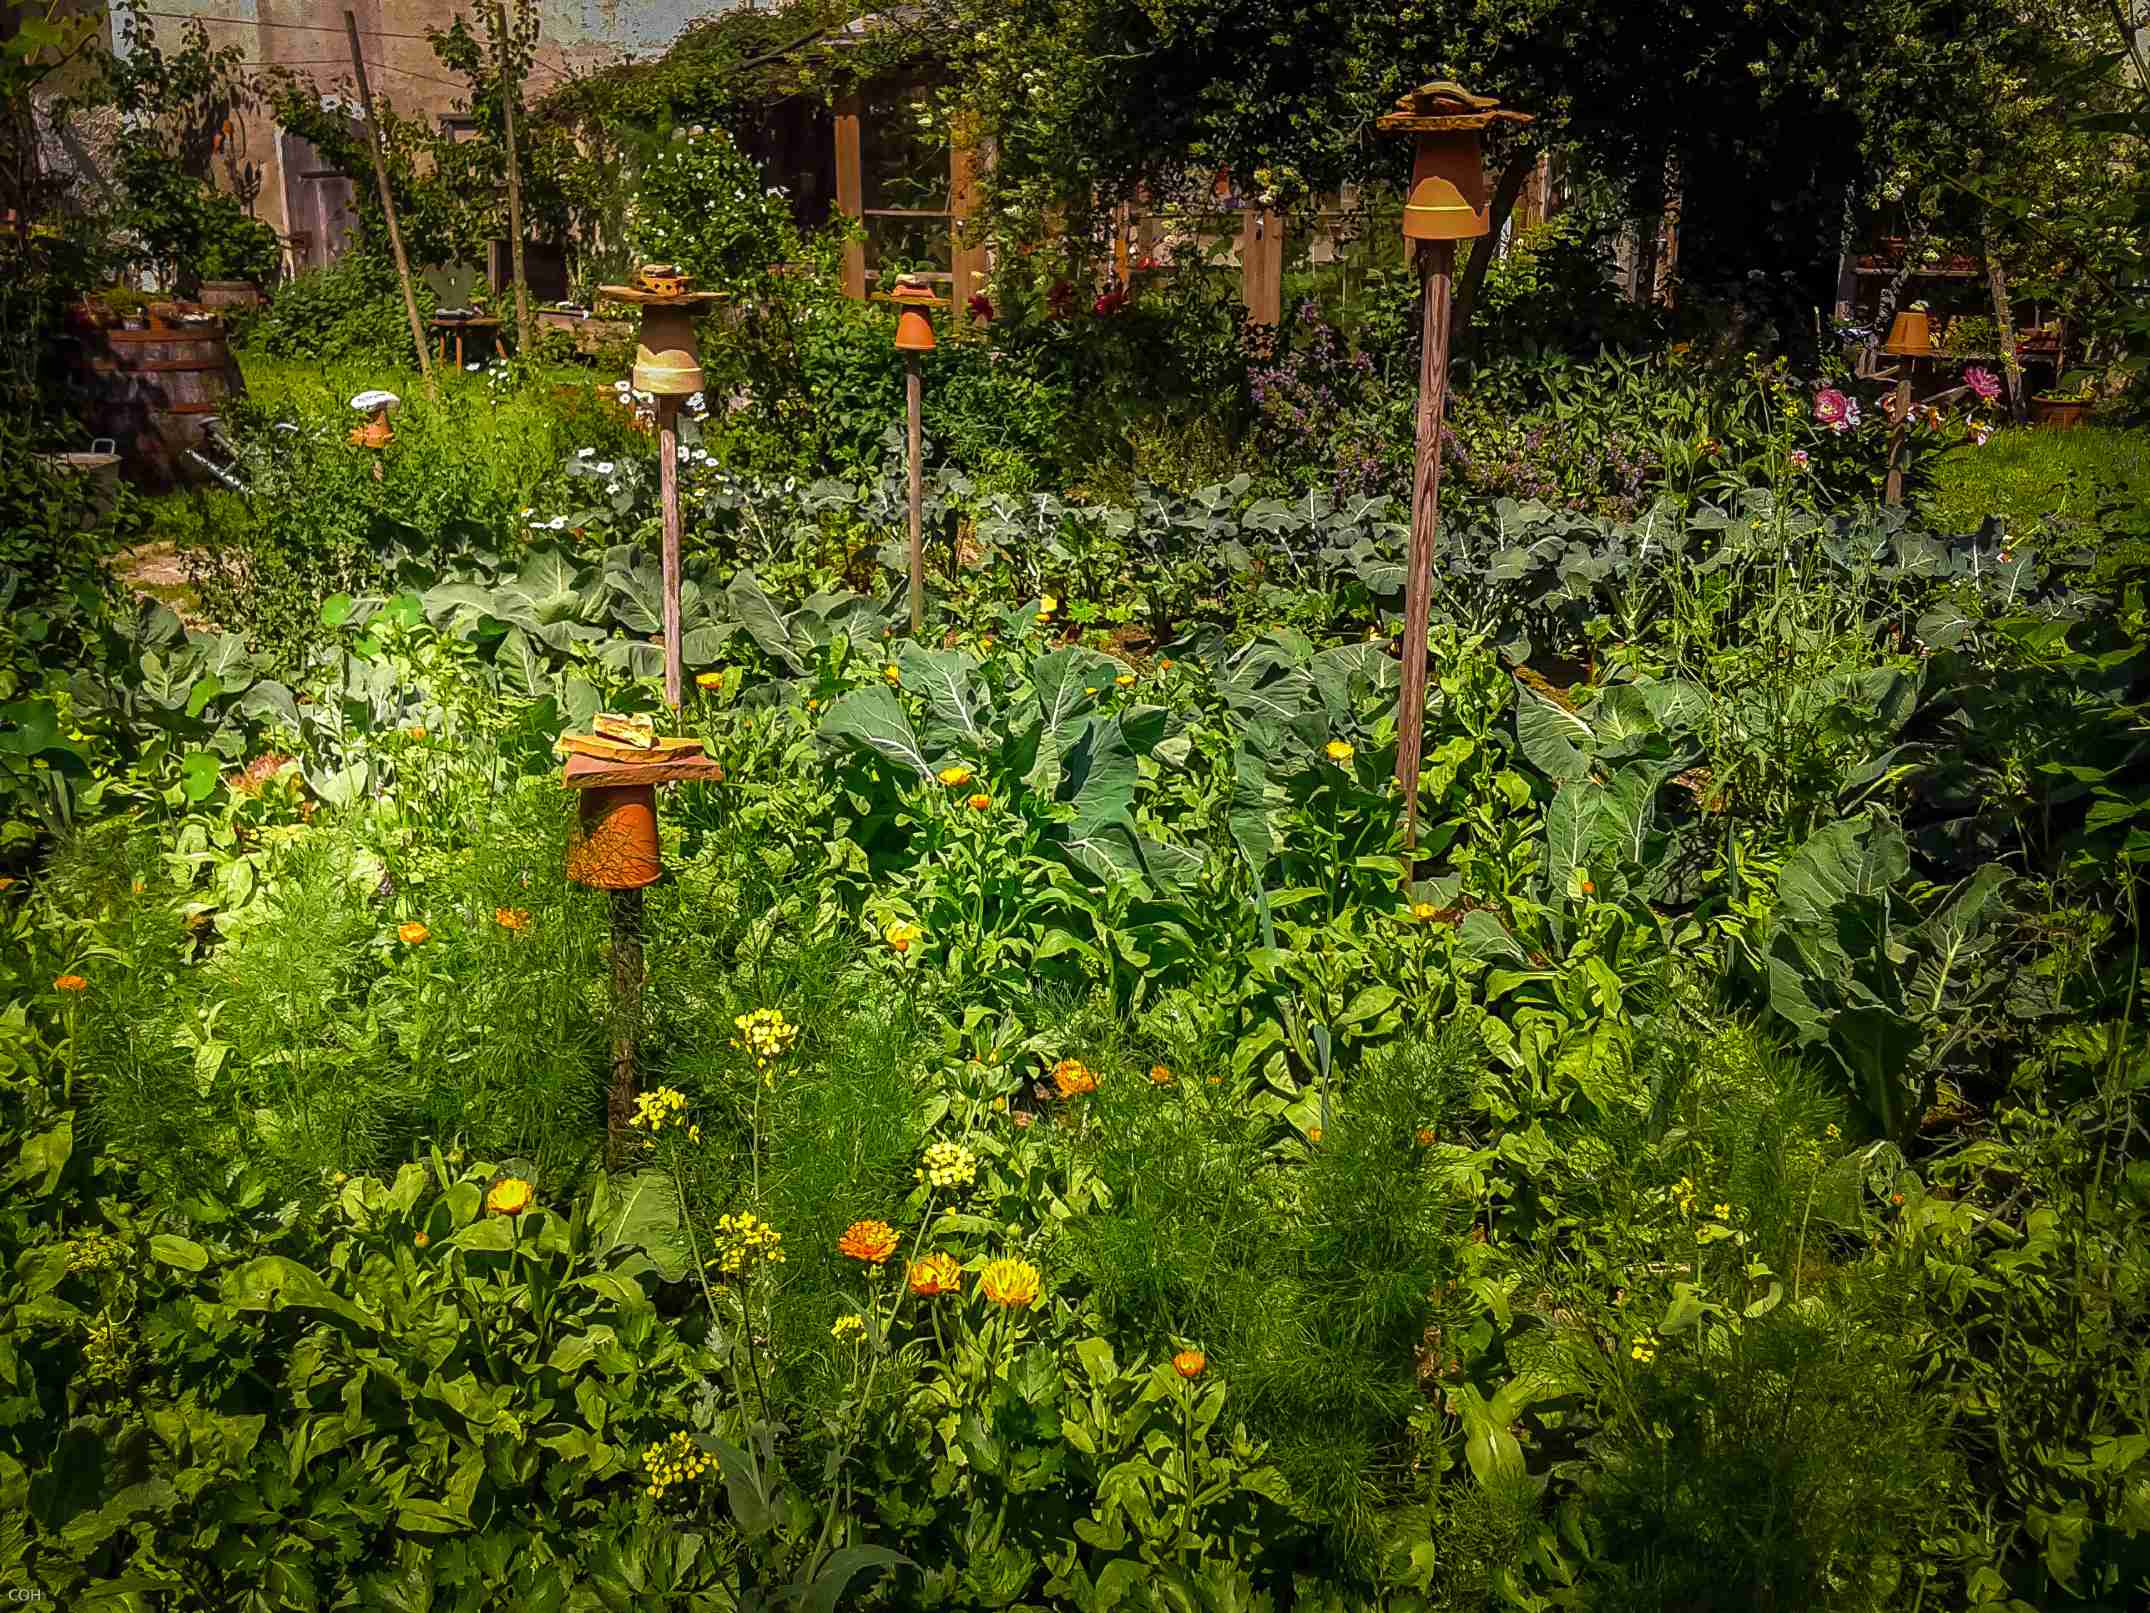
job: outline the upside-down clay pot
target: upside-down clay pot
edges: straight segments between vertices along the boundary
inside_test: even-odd
[[[1402,233],[1409,240],[1454,240],[1480,237],[1490,233],[1489,203],[1479,135],[1476,130],[1456,130],[1424,134],[1417,140],[1411,184],[1403,214]]]
[[[570,879],[585,886],[606,890],[638,889],[657,882],[662,870],[656,815],[656,797],[654,784],[585,787],[579,791],[578,821],[568,847],[567,870]]]
[[[1895,314],[1884,351],[1895,354],[1923,354],[1932,351],[1931,321],[1928,312],[1917,310],[1905,310]]]

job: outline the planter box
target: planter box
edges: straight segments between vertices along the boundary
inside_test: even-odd
[[[2033,423],[2050,429],[2063,430],[2077,429],[2083,425],[2092,407],[2092,400],[2068,400],[2033,398],[2030,402],[2030,413]]]
[[[573,337],[577,353],[593,355],[607,345],[635,339],[638,327],[634,321],[600,318],[592,315],[561,310],[537,310],[533,316],[539,328],[565,331]]]

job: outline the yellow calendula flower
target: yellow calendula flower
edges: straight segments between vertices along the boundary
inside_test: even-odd
[[[1418,902],[1413,905],[1410,911],[1410,915],[1413,921],[1420,923],[1432,922],[1438,915],[1441,910],[1434,904],[1429,902]]]
[[[900,684],[901,675],[900,668],[894,664],[889,664],[884,669],[883,675],[887,682],[892,685]]]
[[[534,1200],[534,1191],[529,1181],[516,1177],[504,1177],[493,1185],[486,1196],[486,1206],[491,1212],[512,1217],[520,1215],[530,1208]]]
[[[973,770],[967,766],[959,765],[952,765],[939,771],[937,776],[942,784],[952,788],[959,787],[970,782],[974,776]]]
[[[838,1318],[831,1326],[831,1335],[839,1340],[857,1340],[863,1337],[865,1330],[865,1322],[863,1317],[856,1314],[848,1314]]]
[[[1137,681],[1136,676],[1128,672],[1116,676],[1114,680],[1115,686],[1122,688],[1132,687]]]
[[[430,939],[430,930],[422,923],[412,921],[399,924],[397,931],[398,940],[405,945],[412,946],[423,944]]]
[[[907,952],[914,943],[923,936],[922,928],[909,923],[897,922],[887,927],[883,934],[886,944],[894,951],[900,954]]]
[[[1172,1365],[1180,1377],[1190,1380],[1200,1376],[1205,1370],[1207,1364],[1206,1355],[1200,1350],[1187,1349],[1177,1352],[1172,1358]]]
[[[1049,616],[1059,608],[1060,602],[1055,596],[1048,594],[1042,597],[1039,608],[1039,614]]]
[[[1023,1260],[1011,1258],[997,1258],[987,1262],[980,1276],[980,1290],[991,1303],[1010,1309],[1025,1309],[1035,1304],[1040,1295],[1040,1274],[1035,1266]]]
[[[960,1296],[963,1288],[963,1270],[959,1261],[952,1255],[945,1252],[936,1252],[910,1264],[908,1275],[908,1284],[912,1292],[922,1297]]]
[[[971,811],[981,812],[987,810],[991,805],[991,797],[986,793],[975,793],[967,798],[966,804]]]
[[[721,686],[724,680],[724,674],[720,671],[704,671],[697,675],[695,680],[698,687],[705,689],[713,689]]]
[[[1333,740],[1324,745],[1324,755],[1331,761],[1339,765],[1350,761],[1355,753],[1352,745],[1340,740]]]

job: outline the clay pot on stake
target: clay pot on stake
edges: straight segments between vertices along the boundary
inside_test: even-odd
[[[1415,139],[1413,171],[1402,219],[1403,237],[1416,244],[1422,284],[1422,357],[1419,380],[1411,533],[1399,698],[1396,777],[1403,791],[1406,847],[1415,847],[1418,784],[1422,763],[1426,667],[1432,570],[1439,515],[1440,442],[1446,393],[1454,241],[1484,236],[1490,232],[1489,199],[1481,146],[1482,131],[1498,122],[1527,125],[1534,120],[1444,80],[1408,92],[1376,125],[1382,132],[1411,135]]]
[[[920,276],[900,276],[889,299],[900,308],[893,346],[904,356],[906,388],[906,430],[908,473],[908,524],[911,633],[915,639],[923,632],[922,457],[922,354],[933,350],[936,344],[928,310],[940,302]]]

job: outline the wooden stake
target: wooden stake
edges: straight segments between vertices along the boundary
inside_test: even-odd
[[[389,177],[360,46],[355,13],[347,10],[345,14],[353,70],[361,99],[366,140],[370,152],[397,273],[422,376],[430,398],[437,395],[430,353],[421,321],[393,200]]]
[[[656,399],[660,458],[660,486],[663,526],[662,554],[663,588],[664,675],[667,703],[676,711],[681,707],[683,692],[683,656],[681,632],[681,557],[682,525],[677,474],[678,458],[677,418],[681,400],[672,396],[661,396]],[[914,592],[917,544],[914,518]]]
[[[918,354],[909,351],[905,354],[908,463],[909,554],[911,634],[915,639],[923,632],[922,461],[922,369]]]
[[[1904,476],[1903,462],[1912,392],[1912,360],[1907,357],[1899,357],[1899,377],[1894,396],[1894,415],[1888,446],[1888,464],[1885,488],[1885,502],[1891,505],[1901,504]]]
[[[645,906],[642,888],[610,891],[608,899],[612,949],[612,992],[613,996],[612,1079],[608,1097],[608,1150],[617,1158],[625,1143],[637,1093],[637,1049],[644,978],[643,927]]]
[[[1993,304],[1999,344],[1999,354],[2008,386],[2008,405],[2013,422],[2020,426],[2027,421],[2027,401],[2023,369],[2017,353],[2017,342],[2005,271],[1989,219],[1984,226],[1983,245],[1989,292]]]
[[[1417,412],[1415,475],[1398,715],[1397,779],[1403,790],[1406,847],[1416,848],[1417,795],[1423,747],[1427,646],[1439,505],[1441,443],[1448,358],[1450,302],[1454,260],[1452,241],[1420,241],[1419,264],[1422,280],[1422,355]]]
[[[520,194],[518,154],[514,115],[520,84],[512,78],[512,59],[508,29],[507,0],[499,0],[496,9],[506,151],[512,274],[516,299],[518,349],[524,348],[531,338]]]

